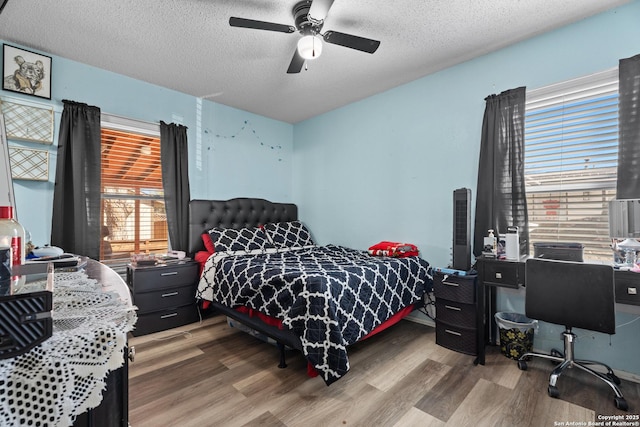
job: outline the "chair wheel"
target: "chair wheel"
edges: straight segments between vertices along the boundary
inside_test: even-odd
[[[613,373],[607,373],[606,376],[617,385],[619,385],[621,384],[621,380]]]
[[[527,369],[527,362],[523,360],[518,360],[518,368],[523,371],[526,371]]]
[[[627,403],[625,399],[622,397],[615,397],[614,400],[616,408],[624,411],[628,411],[629,408]]]
[[[548,395],[553,398],[558,398],[560,394],[558,388],[555,386],[548,385]],[[617,406],[617,403],[616,404]]]

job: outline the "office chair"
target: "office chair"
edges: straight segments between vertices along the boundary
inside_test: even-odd
[[[575,367],[591,374],[603,381],[612,388],[615,394],[614,403],[619,410],[628,410],[628,405],[619,388],[620,380],[609,366],[600,362],[574,359],[574,343],[576,336],[572,331],[573,327],[610,334],[615,334],[614,272],[612,267],[607,265],[533,258],[526,260],[525,273],[526,292],[525,311],[527,317],[554,324],[564,325],[564,352],[553,349],[550,354],[529,352],[522,355],[518,361],[518,366],[522,371],[527,369],[526,359],[530,357],[539,357],[559,363],[550,374],[548,390],[549,396],[556,398],[560,396],[556,382],[565,369]],[[595,371],[587,365],[599,365],[606,368],[606,374]]]

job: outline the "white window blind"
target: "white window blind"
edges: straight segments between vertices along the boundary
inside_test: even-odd
[[[543,242],[576,242],[585,244],[585,258],[611,260],[610,240],[608,230],[608,201],[615,197],[618,145],[618,73],[615,69],[527,92],[525,123],[525,173],[530,229],[530,243]]]
[[[161,171],[159,126],[155,132],[148,124],[137,125],[136,121],[110,117],[102,121],[101,142],[102,223],[103,227],[101,250],[101,260],[117,269],[128,262],[132,253],[166,253],[168,246],[168,236]]]

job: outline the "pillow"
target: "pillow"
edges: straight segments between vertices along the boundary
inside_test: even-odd
[[[234,251],[249,251],[258,249],[273,248],[273,246],[269,241],[264,231],[260,228],[256,227],[236,229],[226,228],[217,228],[210,229],[208,233],[214,246],[215,252]]]
[[[211,237],[208,232],[207,233],[203,233],[201,236],[205,247],[209,254],[213,254],[215,251],[215,247]]]
[[[315,245],[307,228],[299,221],[292,221],[288,222],[269,223],[264,226],[267,235],[273,245],[279,248],[296,247]]]

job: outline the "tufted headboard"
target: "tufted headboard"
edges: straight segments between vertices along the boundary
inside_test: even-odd
[[[252,198],[236,198],[222,201],[212,200],[191,200],[189,204],[189,254],[192,255],[205,249],[201,236],[202,233],[214,227],[234,228],[253,227],[269,223],[297,220],[297,205],[288,203],[275,203],[264,199]]]

